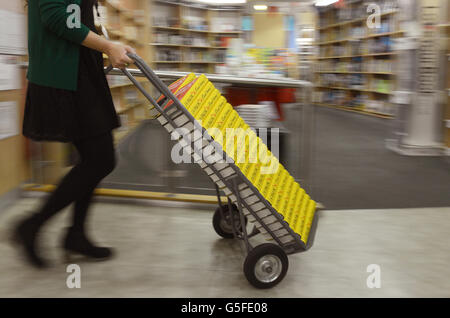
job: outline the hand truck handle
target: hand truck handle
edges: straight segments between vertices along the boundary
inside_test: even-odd
[[[141,57],[136,54],[131,53],[127,54],[134,62],[134,63],[138,68],[150,81],[157,90],[162,94],[172,100],[176,101],[177,99],[173,93],[170,90],[164,83],[153,71]]]
[[[135,64],[143,73],[150,81],[157,90],[164,95],[172,100],[176,100],[176,98],[163,82],[156,75],[145,62],[145,61],[136,54],[131,53],[126,54],[133,60]],[[158,111],[161,115],[163,113],[163,109],[161,107],[145,89],[134,77],[125,67],[122,71],[130,80],[141,92],[151,103]],[[102,32],[106,39],[110,40],[110,38],[107,30],[103,25],[101,26]],[[109,64],[105,70],[106,75],[114,69],[113,65]]]
[[[136,54],[132,53],[126,54],[132,59],[137,67],[159,92],[171,100],[179,104],[178,100],[175,96],[159,77],[152,70],[141,57]],[[161,115],[164,111],[160,105],[156,101],[146,90],[141,83],[137,81],[133,75],[125,68],[121,69],[121,70],[139,90],[150,102],[157,110]],[[106,68],[105,73],[107,74],[113,69],[112,64]]]

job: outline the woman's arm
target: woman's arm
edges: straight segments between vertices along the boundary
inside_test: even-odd
[[[119,43],[112,42],[102,37],[91,31],[88,27],[81,23],[79,28],[77,27],[70,27],[67,22],[71,13],[67,12],[67,1],[63,0],[38,0],[41,18],[42,21],[47,28],[59,36],[68,40],[99,51],[108,55],[112,64],[114,67],[123,68],[129,63],[133,62],[126,54],[135,52],[131,47],[123,45]]]
[[[68,21],[70,18],[72,13],[68,11],[68,3],[64,0],[38,0],[40,14],[41,20],[46,27],[57,35],[75,43],[80,44],[86,37],[90,31],[88,27],[80,22],[80,27],[69,26]]]
[[[120,43],[110,41],[106,39],[91,31],[90,31],[87,36],[82,43],[86,47],[102,52],[108,55],[110,59],[111,64],[115,67],[120,68],[125,68],[127,63],[134,63],[127,55],[127,53],[135,53],[135,50],[129,46],[124,45]]]

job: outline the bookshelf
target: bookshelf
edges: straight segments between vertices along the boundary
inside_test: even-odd
[[[222,7],[218,9],[215,7],[187,1],[141,0],[99,0],[99,6],[100,18],[97,17],[97,26],[103,25],[107,28],[110,38],[132,46],[145,61],[155,69],[164,70],[190,71],[204,73],[214,73],[216,66],[224,63],[229,40],[241,36],[240,23],[241,7],[237,6]],[[118,115],[121,117],[122,127],[117,130],[116,138],[118,142],[141,121],[148,118],[147,102],[138,90],[125,76],[107,76]],[[143,86],[152,91],[151,85],[142,79]],[[104,55],[105,66],[109,64],[108,57]]]
[[[450,23],[440,25],[447,47],[446,54],[446,83],[447,103],[444,116],[445,116],[444,121],[444,140],[446,149],[446,153],[449,157],[450,153],[450,78],[449,74],[450,68]],[[450,5],[448,9],[450,10]],[[450,18],[450,11],[449,15]]]
[[[390,98],[396,86],[396,80],[395,63],[397,55],[393,48],[394,39],[403,36],[403,31],[399,29],[398,11],[392,7],[392,1],[377,1],[382,11],[380,15],[380,23],[375,29],[368,26],[367,2],[357,1],[342,7],[329,6],[318,10],[318,24],[316,35],[316,45],[319,53],[316,62],[315,78],[316,90],[314,96],[314,101],[317,106],[327,106],[346,111],[351,111],[383,118],[392,118],[394,110],[390,102]]]
[[[154,0],[151,18],[152,40],[149,44],[152,48],[151,62],[158,70],[192,71],[202,73],[215,73],[215,66],[225,63],[226,50],[232,38],[239,38],[243,33],[240,29],[242,7],[221,7],[220,9],[210,6],[192,2]]]
[[[0,138],[0,211],[3,212],[3,208],[19,196],[19,192],[17,189],[21,183],[30,177],[31,171],[30,166],[27,160],[27,154],[26,139],[22,136],[21,131],[23,112],[23,105],[25,104],[26,82],[25,70],[22,70],[17,72],[18,80],[18,86],[0,90],[0,103],[6,102],[15,104],[15,114],[14,118],[17,129],[16,134],[10,136],[6,138]],[[11,14],[17,14],[26,15],[26,11],[21,1],[0,1],[0,10],[2,10],[4,20]],[[9,62],[19,63],[27,60],[22,50],[12,52],[15,56],[8,54]],[[0,133],[5,133],[5,124],[10,122],[3,121],[0,125]],[[2,30],[0,34],[4,37],[8,36],[7,30]],[[25,28],[26,17],[24,15],[23,22],[23,27]],[[12,78],[3,78],[3,82],[12,80]],[[5,112],[1,111],[0,116],[5,116]],[[5,54],[3,50],[2,60]]]
[[[97,26],[104,25],[108,31],[110,38],[133,47],[141,57],[149,63],[150,59],[151,49],[147,44],[150,38],[149,21],[149,15],[151,2],[147,0],[99,0],[99,6],[100,18],[96,17],[96,22]],[[121,119],[122,127],[118,129],[114,132],[115,142],[117,143],[136,127],[140,122],[148,117],[148,103],[135,86],[125,76],[119,76],[109,75],[107,76],[117,113]],[[143,80],[140,80],[146,89],[150,89],[150,84]],[[108,57],[104,54],[104,60],[105,66],[109,64]]]

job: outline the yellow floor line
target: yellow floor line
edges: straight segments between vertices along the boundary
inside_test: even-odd
[[[115,197],[127,198],[156,200],[175,201],[184,202],[195,203],[218,204],[217,196],[209,195],[182,194],[174,193],[154,192],[148,191],[124,190],[118,189],[106,189],[100,188],[95,190],[95,194],[100,196]],[[55,189],[55,185],[46,185],[28,184],[23,187],[23,190],[27,191],[42,192],[51,192]],[[222,203],[228,202],[225,196],[221,197]]]
[[[218,204],[217,197],[210,195],[181,194],[173,193],[156,192],[131,190],[111,189],[106,189],[100,188],[95,190],[95,194],[100,196],[115,197],[126,198],[141,199],[156,200],[173,201],[193,203]],[[44,192],[53,192],[56,186],[51,185],[27,184],[23,186],[23,191]],[[316,206],[318,210],[322,210],[325,208],[320,202]],[[222,204],[227,202],[227,196],[221,196]]]

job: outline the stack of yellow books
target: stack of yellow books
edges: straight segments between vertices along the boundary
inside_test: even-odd
[[[189,74],[168,86],[181,103],[202,127],[206,129],[213,139],[222,146],[223,150],[246,177],[258,190],[277,212],[281,214],[292,230],[300,235],[303,242],[307,242],[316,209],[316,202],[310,198],[284,167],[280,164],[277,158],[270,152],[265,144],[245,122],[208,79],[203,74],[197,77],[193,74]],[[164,108],[170,107],[174,101],[168,100],[163,96],[159,96],[158,102]]]

